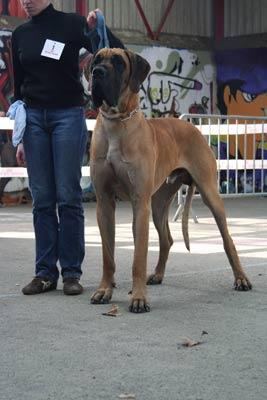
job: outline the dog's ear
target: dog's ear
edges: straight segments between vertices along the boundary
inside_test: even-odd
[[[150,70],[150,65],[147,60],[142,57],[139,55],[132,52],[128,50],[125,50],[130,62],[130,68],[131,66],[129,85],[132,92],[137,93],[139,92],[140,86],[143,82],[147,76]]]

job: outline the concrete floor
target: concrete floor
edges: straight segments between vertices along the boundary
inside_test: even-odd
[[[131,263],[133,252],[133,243],[131,231],[131,209],[128,203],[118,202],[116,236],[117,288],[114,292],[112,303],[118,305],[121,315],[115,318],[101,315],[110,309],[110,305],[91,305],[89,299],[98,284],[101,274],[101,244],[95,217],[95,203],[85,204],[86,216],[86,257],[83,265],[84,273],[82,281],[86,291],[79,297],[68,297],[63,295],[61,282],[57,291],[35,296],[22,296],[21,289],[32,277],[34,269],[34,239],[30,206],[0,208],[0,268],[1,272],[0,295],[0,400],[116,400],[121,394],[130,393],[138,400],[265,400],[267,391],[267,317],[267,198],[225,200],[230,229],[243,265],[253,284],[252,292],[237,292],[232,289],[233,276],[222,246],[221,237],[208,209],[198,200],[194,201],[194,208],[200,220],[197,225],[190,219],[191,254],[185,249],[182,239],[180,222],[170,223],[175,242],[171,250],[164,283],[160,286],[149,287],[151,313],[135,315],[128,312],[128,292],[131,287]],[[157,259],[158,245],[156,231],[151,223],[148,264],[149,271],[152,271]],[[181,347],[184,337],[203,342],[195,347]],[[176,211],[173,205],[171,216]]]

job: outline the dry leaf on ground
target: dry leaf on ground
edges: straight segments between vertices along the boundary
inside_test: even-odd
[[[187,338],[183,338],[182,342],[177,344],[177,346],[178,348],[183,347],[192,347],[202,344],[203,342],[193,340],[193,339],[186,337]]]
[[[122,314],[119,313],[119,307],[115,304],[113,304],[110,310],[104,313],[102,313],[102,315],[107,316],[116,317]]]

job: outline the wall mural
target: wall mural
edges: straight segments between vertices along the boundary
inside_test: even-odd
[[[20,18],[25,18],[26,15],[25,12],[20,4],[20,1],[18,0],[0,0],[0,15],[5,15],[14,16]]]
[[[216,52],[215,56],[217,71],[217,101],[218,107],[222,115],[241,115],[248,116],[267,117],[267,48],[250,48],[246,49],[240,49]],[[252,135],[247,135],[246,144],[245,148],[245,136],[241,134],[238,138],[237,149],[234,135],[230,140],[230,147],[229,149],[230,157],[234,157],[237,150],[240,158],[255,159],[267,159],[267,134],[266,131],[263,140],[261,134],[256,135],[256,144],[254,149],[254,140]],[[262,186],[266,191],[267,187],[267,171],[265,170],[263,176],[261,170],[257,170],[255,178],[256,182],[255,189],[260,191]],[[221,143],[221,157],[226,159],[226,144],[223,140]],[[253,171],[247,173],[247,182],[253,181]]]
[[[0,112],[6,112],[12,99],[13,91],[12,71],[11,50],[11,39],[12,31],[9,17],[24,18],[26,17],[26,14],[18,0],[0,0],[0,67]],[[12,24],[13,26],[15,22],[13,20]],[[19,18],[18,20],[19,24],[24,21],[19,22]]]
[[[12,74],[11,67],[12,69],[11,58],[11,53],[10,49],[11,41],[11,36],[12,32],[10,30],[6,30],[2,29],[0,32],[0,111],[7,111],[11,100],[12,94]]]
[[[212,62],[210,52],[199,51],[179,50],[162,47],[158,47],[130,46],[132,50],[138,53],[149,61],[151,66],[151,70],[140,91],[141,109],[147,117],[162,117],[171,115],[177,117],[183,113],[195,113],[204,114],[213,112],[213,89],[215,86],[215,68]]]
[[[218,98],[218,106],[222,114],[242,115],[253,116],[267,116],[267,48],[255,48],[251,49],[244,49],[216,52],[215,57],[217,68]]]
[[[147,117],[165,116],[171,115],[178,116],[183,113],[210,113],[213,109],[212,101],[213,95],[213,89],[215,81],[215,70],[210,58],[210,52],[193,52],[185,50],[175,50],[166,48],[150,47],[130,46],[132,50],[136,51],[147,59],[152,67],[148,77],[141,87],[140,95],[141,103],[141,109]],[[6,111],[11,100],[12,96],[12,80],[11,65],[10,44],[11,30],[1,29],[0,34],[0,109]],[[88,88],[88,54],[82,52],[81,55],[80,65],[83,72],[82,77],[86,92]],[[90,107],[87,114],[95,116],[89,101]]]

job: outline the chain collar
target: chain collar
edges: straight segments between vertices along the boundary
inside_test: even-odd
[[[139,107],[137,107],[137,108],[131,111],[126,117],[122,118],[119,116],[122,114],[115,114],[111,115],[107,113],[100,108],[100,112],[103,117],[109,120],[118,120],[122,122],[126,121],[130,119],[139,111]]]

